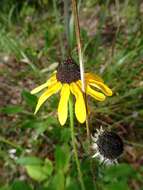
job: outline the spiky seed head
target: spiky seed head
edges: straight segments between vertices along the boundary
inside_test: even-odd
[[[108,131],[104,132],[99,135],[96,143],[98,148],[99,153],[104,157],[104,158],[114,160],[112,159],[117,159],[123,152],[123,143],[121,138],[117,134],[112,132],[106,132]]]

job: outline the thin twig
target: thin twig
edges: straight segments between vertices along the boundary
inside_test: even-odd
[[[9,140],[2,137],[0,137],[0,142],[7,144],[13,147],[22,151],[23,150],[22,147],[21,147],[13,142],[12,142]]]
[[[72,0],[72,6],[74,18],[75,24],[75,29],[77,42],[78,50],[79,60],[80,68],[80,72],[82,84],[82,89],[84,93],[85,91],[85,83],[84,74],[84,70],[83,57],[81,47],[82,49],[81,45],[80,30],[79,22],[78,13],[77,4],[76,0]]]
[[[87,136],[89,140],[90,134],[88,120],[88,114],[87,105],[86,90],[85,86],[86,86],[85,82],[85,78],[84,73],[85,73],[84,68],[83,58],[82,49],[81,40],[80,33],[80,29],[79,20],[78,13],[77,2],[76,0],[72,0],[72,9],[74,17],[75,27],[76,37],[78,49],[79,62],[80,66],[80,74],[82,86],[82,89],[84,97],[86,108],[86,113],[87,111],[86,118],[86,124]]]

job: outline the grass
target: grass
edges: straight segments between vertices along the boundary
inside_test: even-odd
[[[12,5],[5,9],[9,11],[2,10],[0,15],[1,27],[0,31],[1,93],[2,99],[0,100],[2,121],[0,125],[0,164],[1,168],[0,175],[0,189],[5,190],[15,190],[19,189],[30,190],[32,189],[37,190],[73,190],[80,189],[79,183],[77,179],[77,172],[71,144],[70,130],[68,123],[61,129],[57,119],[56,114],[58,102],[58,96],[52,97],[35,117],[33,113],[36,104],[37,98],[29,93],[33,87],[45,81],[55,69],[57,63],[62,57],[59,39],[60,35],[62,39],[62,46],[66,48],[65,34],[64,36],[63,16],[60,17],[60,23],[57,23],[52,4],[46,1],[46,7],[44,3],[38,6],[33,4],[24,3],[16,14]],[[141,10],[141,3],[129,1],[116,2],[116,4],[110,1],[105,4],[101,1],[92,2],[88,0],[87,3],[81,3],[80,10],[80,20],[82,24],[82,41],[84,49],[84,59],[86,70],[96,73],[101,75],[109,86],[113,89],[114,95],[101,104],[89,99],[91,115],[89,119],[91,133],[94,132],[101,124],[105,128],[109,128],[119,133],[125,142],[125,150],[118,166],[114,166],[110,168],[99,165],[98,161],[90,159],[91,155],[88,156],[86,134],[86,128],[76,123],[75,130],[77,139],[78,155],[80,159],[81,169],[86,189],[98,189],[102,190],[115,189],[119,189],[131,190],[142,189],[142,174],[143,168],[141,164],[143,152],[142,148],[143,140],[142,136],[143,130],[142,126],[143,120],[143,66],[142,62],[143,52],[143,38]],[[74,42],[72,54],[77,59],[76,47],[74,38]],[[63,5],[56,3],[59,12]],[[98,26],[94,26],[94,21],[98,21]]]

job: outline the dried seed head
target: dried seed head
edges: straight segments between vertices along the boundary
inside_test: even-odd
[[[98,136],[98,138],[96,144],[97,144],[99,153],[105,158],[108,159],[113,160],[118,158],[123,152],[123,143],[121,139],[116,133],[110,132],[104,132],[102,133]]]
[[[62,83],[70,83],[75,82],[79,80],[80,80],[80,71],[79,67],[72,58],[70,58],[66,59],[63,63],[64,64],[59,64],[58,68],[57,69],[57,75],[56,73],[57,80],[61,82]]]

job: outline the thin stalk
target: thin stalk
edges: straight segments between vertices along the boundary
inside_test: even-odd
[[[78,13],[77,2],[76,0],[72,0],[72,8],[74,17],[75,27],[76,37],[78,49],[79,60],[80,68],[80,72],[82,84],[82,89],[84,93],[85,91],[85,83],[84,72],[84,68],[83,59],[82,50],[80,49],[82,49],[81,45],[82,47],[81,43],[80,32],[79,20]]]
[[[81,186],[81,189],[84,190],[85,190],[85,188],[83,180],[82,173],[80,167],[80,162],[79,162],[77,150],[76,145],[76,140],[74,130],[74,116],[73,112],[74,114],[73,106],[73,102],[72,95],[69,100],[69,108],[70,122],[71,136],[73,149],[76,163],[77,167],[78,175]]]
[[[87,114],[85,115],[87,115],[86,120],[86,126],[87,136],[89,140],[90,134],[88,120],[88,115],[87,104],[86,91],[85,84],[86,86],[85,82],[85,78],[84,73],[85,73],[84,68],[83,58],[82,49],[81,39],[80,35],[80,31],[79,18],[78,13],[77,2],[76,0],[72,0],[72,9],[74,17],[75,28],[76,36],[77,43],[78,49],[78,53],[80,68],[80,74],[82,86],[82,89],[83,93],[86,106],[86,110]]]
[[[16,144],[2,137],[0,137],[0,142],[4,143],[13,147],[17,149],[21,150],[23,149]]]
[[[86,108],[86,114],[87,112],[86,117],[86,129],[88,140],[89,146],[90,144],[90,132],[89,128],[88,115],[88,111],[87,98],[86,93],[84,93],[84,97]]]
[[[53,6],[56,20],[57,25],[60,25],[60,20],[57,7],[56,2],[56,0],[53,0]],[[64,59],[65,53],[63,43],[62,37],[60,32],[59,31],[58,38],[60,46],[61,53],[62,55],[62,59]]]

